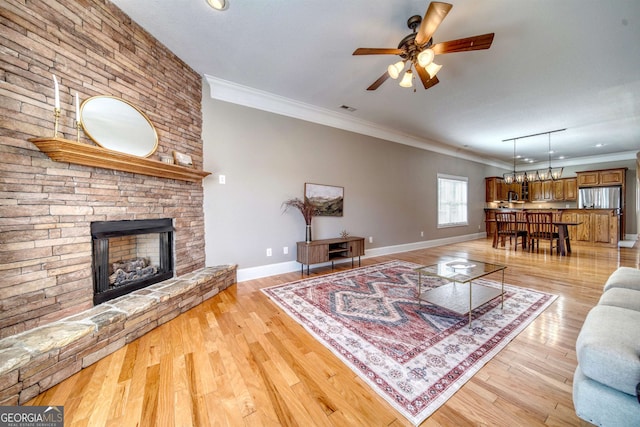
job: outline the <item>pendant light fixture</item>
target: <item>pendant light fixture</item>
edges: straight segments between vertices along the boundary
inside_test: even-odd
[[[503,174],[503,179],[505,183],[510,184],[517,181],[518,183],[540,181],[557,180],[561,179],[563,171],[563,167],[557,168],[552,168],[551,161],[551,155],[553,152],[551,149],[551,134],[553,133],[565,131],[567,128],[555,130],[511,138],[502,140],[503,142],[514,141],[514,168],[512,173],[507,173]],[[549,168],[537,171],[524,171],[517,174],[515,166],[516,154],[516,140],[543,135],[548,135],[548,167]]]
[[[516,140],[514,137],[513,142],[514,151],[513,158],[513,172],[503,174],[503,180],[505,184],[511,184],[517,180],[516,177],[517,177],[516,170]]]
[[[553,132],[548,132],[548,169],[544,170],[538,172],[541,180],[557,180],[561,178],[563,170],[563,168],[557,168],[553,169],[551,165],[551,155],[553,152],[551,149],[551,133]]]

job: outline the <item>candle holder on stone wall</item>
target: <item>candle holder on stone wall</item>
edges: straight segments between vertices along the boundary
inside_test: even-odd
[[[77,142],[80,143],[80,133],[81,131],[82,125],[80,121],[76,121],[77,135]]]
[[[60,108],[54,108],[54,133],[53,138],[57,137],[58,133],[59,122],[60,112]]]

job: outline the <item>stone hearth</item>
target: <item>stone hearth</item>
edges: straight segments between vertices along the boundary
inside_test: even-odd
[[[225,265],[205,268],[179,277],[158,283],[96,306],[79,314],[71,316],[38,328],[0,340],[0,405],[15,405],[22,404],[84,368],[110,354],[148,332],[220,292],[236,282],[236,265]]]

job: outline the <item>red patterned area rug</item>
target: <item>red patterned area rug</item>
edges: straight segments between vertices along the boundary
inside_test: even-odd
[[[406,418],[417,426],[435,411],[483,366],[515,337],[555,300],[556,296],[505,284],[504,309],[497,298],[473,310],[472,328],[468,328],[468,314],[457,313],[417,300],[417,274],[414,270],[418,265],[402,261],[392,261],[384,263],[302,280],[263,289],[264,293],[336,355]],[[485,279],[476,279],[473,283],[499,288],[501,283]],[[439,286],[443,282],[423,277],[423,288]]]

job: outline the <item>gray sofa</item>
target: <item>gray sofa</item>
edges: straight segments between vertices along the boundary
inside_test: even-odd
[[[599,302],[588,314],[577,339],[576,348],[578,362],[573,381],[573,400],[576,412],[580,418],[596,425],[617,427],[628,426],[640,427],[640,269],[620,267],[608,278]]]

